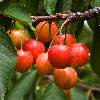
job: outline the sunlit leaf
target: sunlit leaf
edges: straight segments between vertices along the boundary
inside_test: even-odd
[[[53,12],[54,12],[57,0],[44,0],[44,7],[48,14],[53,14]]]

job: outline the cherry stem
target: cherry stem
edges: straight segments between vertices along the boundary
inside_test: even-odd
[[[38,40],[38,34],[36,37],[36,40]]]
[[[41,30],[47,22],[46,20],[45,23],[44,21],[40,29],[39,28],[39,32],[36,36],[36,40],[38,40],[38,34],[41,34],[40,31],[41,33]]]
[[[87,92],[87,99],[90,100],[90,99],[92,92],[91,87]]]
[[[64,21],[64,23],[61,25],[61,27],[60,27],[60,35],[62,36],[62,32],[61,32],[65,24],[67,24],[67,27],[69,25],[69,22],[71,20],[67,19]],[[66,40],[66,34],[65,34],[65,37],[64,40]],[[61,44],[61,39],[60,39],[60,44]],[[61,38],[61,37],[60,37]]]
[[[13,24],[15,24],[15,20],[12,20],[9,33],[8,32],[9,36],[11,33],[11,29],[12,31]]]
[[[23,51],[22,47],[22,43],[23,41],[21,37],[21,51]]]

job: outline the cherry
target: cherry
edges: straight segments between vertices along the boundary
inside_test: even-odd
[[[40,75],[49,75],[53,74],[54,70],[54,68],[50,63],[48,59],[48,54],[46,53],[42,53],[37,57],[36,62],[36,66],[37,70]]]
[[[79,43],[75,43],[77,44],[73,44],[72,49],[72,56],[71,65],[75,67],[80,67],[88,62],[89,58],[89,50],[85,44]]]
[[[51,22],[49,25],[49,22],[45,21],[41,22],[36,26],[35,31],[35,35],[39,38],[37,39],[45,43],[46,42],[50,41],[50,39],[52,39],[57,32],[58,30],[57,26],[55,22]],[[49,28],[49,26],[50,26],[50,27]],[[49,32],[50,32],[50,33],[49,34]]]
[[[69,89],[75,86],[77,82],[77,74],[75,70],[73,70],[75,69],[71,67],[67,67],[64,69],[55,69],[54,74],[54,79],[55,83],[58,87],[59,88],[63,90]]]
[[[36,62],[37,56],[41,53],[45,52],[45,47],[43,43],[39,41],[37,41],[33,39],[28,39],[30,40],[26,40],[23,45],[23,50],[28,51],[30,51],[32,53],[33,57],[33,64],[37,63]]]
[[[66,68],[64,67],[69,66],[69,64],[72,58],[71,53],[71,47],[70,46],[62,45],[54,45],[50,47],[48,51],[48,58],[50,62],[54,67],[59,68]]]
[[[20,48],[21,48],[21,41],[23,45],[24,40],[25,42],[26,36],[25,31],[23,30],[14,30],[16,29],[12,30],[9,32],[8,30],[8,34],[11,39],[12,42],[15,47]]]
[[[17,50],[17,61],[16,66],[15,66],[17,71],[22,73],[26,71],[31,68],[33,61],[33,57],[31,53],[30,52],[30,51]]]
[[[70,34],[67,33],[66,36],[66,42],[65,39],[65,35],[56,35],[54,36],[53,45],[60,44],[64,44],[64,40],[66,43],[66,44],[70,46],[76,42],[74,41],[76,41],[74,36]]]

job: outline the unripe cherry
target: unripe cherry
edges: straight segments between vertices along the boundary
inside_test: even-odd
[[[24,30],[16,30],[16,29],[11,30],[11,31],[9,29],[8,34],[14,46],[14,47],[21,48],[21,43],[23,44],[24,41],[26,40],[26,34]],[[10,32],[9,31],[10,31]]]

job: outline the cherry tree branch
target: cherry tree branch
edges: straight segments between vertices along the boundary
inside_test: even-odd
[[[79,83],[76,85],[85,91],[91,90],[91,91],[100,93],[100,87],[90,86],[85,84]]]
[[[38,20],[40,22],[41,21],[45,21],[43,20],[48,21],[52,21],[61,20],[65,20],[69,19],[69,23],[71,21],[82,20],[86,20],[100,15],[100,7],[92,9],[91,9],[87,11],[83,12],[85,13],[76,12],[78,13],[73,13],[69,11],[67,11],[67,12],[63,14],[59,13],[54,14],[56,15],[44,16],[31,16],[32,20],[33,23]]]

